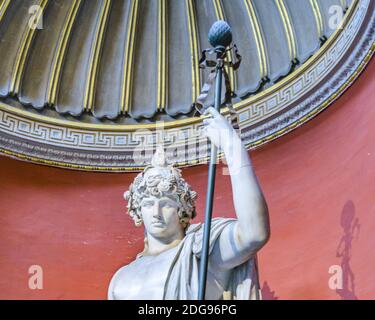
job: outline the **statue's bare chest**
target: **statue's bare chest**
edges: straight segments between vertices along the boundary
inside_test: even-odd
[[[173,248],[156,256],[145,256],[136,260],[121,270],[114,287],[114,293],[115,299],[163,299],[164,287],[166,282],[170,267],[175,256],[177,248]]]

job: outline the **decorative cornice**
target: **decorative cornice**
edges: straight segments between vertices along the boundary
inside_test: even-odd
[[[32,162],[73,169],[99,171],[140,171],[147,162],[147,157],[142,157],[140,153],[134,156],[134,151],[140,149],[149,154],[157,141],[161,141],[174,152],[176,161],[179,166],[188,166],[207,162],[209,152],[206,141],[201,135],[201,119],[187,119],[185,123],[173,126],[166,122],[164,131],[162,123],[158,123],[141,131],[135,129],[126,131],[114,130],[116,126],[102,130],[102,128],[78,127],[82,124],[77,122],[70,126],[63,120],[59,123],[52,123],[47,119],[42,120],[28,112],[23,112],[0,103],[0,150],[3,154]],[[316,55],[289,77],[258,95],[235,105],[239,113],[242,137],[248,148],[256,148],[285,134],[311,119],[341,96],[359,75],[373,56],[375,36],[375,4],[369,0],[360,0],[352,4],[342,30],[338,30],[325,44]]]

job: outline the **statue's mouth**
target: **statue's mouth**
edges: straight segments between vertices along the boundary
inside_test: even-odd
[[[162,221],[158,220],[159,221],[152,221],[152,225],[158,227],[163,227],[165,225]]]

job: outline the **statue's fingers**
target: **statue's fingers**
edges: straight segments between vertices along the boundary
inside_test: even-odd
[[[211,107],[209,107],[209,108],[205,110],[204,115],[212,115],[214,117],[220,116],[220,114],[215,108]]]

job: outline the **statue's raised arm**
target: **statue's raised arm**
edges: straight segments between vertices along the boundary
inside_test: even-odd
[[[270,232],[268,210],[266,202],[253,169],[248,153],[244,147],[240,138],[237,133],[223,116],[213,108],[208,108],[205,114],[211,117],[204,120],[205,127],[204,132],[211,141],[217,148],[221,148],[224,153],[230,174],[233,194],[233,200],[237,221],[224,228],[210,255],[210,267],[214,269],[223,270],[229,270],[245,262],[252,256],[266,243],[269,238]]]

